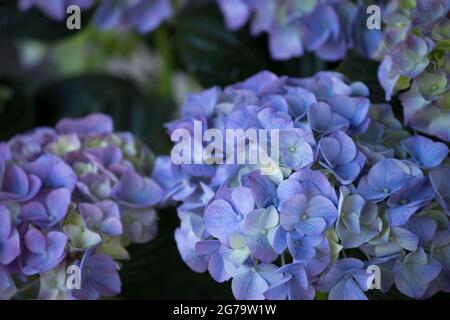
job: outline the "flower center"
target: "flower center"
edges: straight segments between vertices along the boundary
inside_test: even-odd
[[[390,189],[388,188],[383,188],[383,192],[385,193],[389,193],[390,191]]]
[[[262,229],[260,232],[261,235],[267,235],[268,232],[267,229]]]
[[[290,148],[289,146],[289,150],[291,153],[295,153],[297,149],[296,148],[295,146],[291,146]]]
[[[307,217],[306,213],[304,213],[301,215],[301,219],[304,221],[307,220],[308,217]]]

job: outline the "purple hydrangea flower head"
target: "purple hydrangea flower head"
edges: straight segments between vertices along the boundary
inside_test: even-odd
[[[378,71],[378,78],[386,93],[387,101],[398,91],[408,89],[400,95],[405,117],[405,123],[415,130],[436,137],[445,141],[450,141],[450,115],[447,106],[448,76],[448,53],[443,49],[448,35],[449,21],[448,16],[449,6],[447,0],[418,0],[408,5],[398,0],[394,0],[387,6],[383,16],[385,27],[384,38],[375,55],[382,61]]]
[[[228,146],[237,146],[236,141],[220,143],[219,163],[204,161],[200,164],[178,163],[167,157],[157,159],[159,170],[152,174],[164,189],[164,203],[176,203],[181,224],[174,234],[181,257],[190,268],[197,272],[208,272],[216,282],[230,281],[236,299],[313,299],[316,292],[327,292],[330,299],[367,299],[366,292],[371,289],[369,266],[375,265],[380,267],[383,293],[395,286],[406,296],[414,298],[428,297],[448,289],[450,282],[446,272],[447,236],[450,224],[448,216],[448,149],[442,144],[420,136],[412,136],[395,116],[391,106],[370,104],[368,88],[362,83],[349,83],[340,73],[320,72],[308,78],[279,77],[265,70],[241,82],[224,88],[215,87],[189,96],[181,109],[182,118],[166,125],[170,135],[180,128],[194,134],[194,121],[200,121],[203,129],[215,129],[223,134],[227,130],[264,130],[278,133],[279,152],[265,154],[269,160],[266,164],[259,162],[228,163],[225,151]],[[428,281],[404,281],[406,273],[399,271],[406,258],[422,247],[431,264],[437,265],[440,273]],[[246,139],[238,150],[243,153],[254,148],[253,139]],[[268,31],[265,17],[259,17],[254,26]],[[269,2],[258,2],[258,12],[270,12]],[[177,139],[174,151],[183,143]],[[417,287],[424,291],[419,297]]]
[[[270,53],[273,59],[284,60],[301,56],[307,51],[311,51],[324,60],[335,61],[344,57],[348,49],[353,48],[368,56],[372,56],[378,44],[381,40],[381,32],[377,30],[369,30],[359,26],[365,18],[365,9],[348,1],[298,1],[286,0],[275,2],[268,0],[257,1],[247,0],[218,0],[219,7],[222,11],[227,27],[232,30],[240,29],[249,21],[252,34],[257,35],[264,33],[268,33]]]
[[[120,281],[116,260],[129,259],[125,246],[130,243],[145,243],[154,238],[157,232],[155,205],[162,199],[163,191],[156,181],[147,176],[151,171],[152,153],[130,134],[114,132],[111,117],[101,114],[94,114],[80,119],[63,119],[54,128],[39,128],[3,143],[0,154],[0,259],[1,275],[0,297],[12,298],[19,289],[34,278],[39,278],[40,286],[38,299],[97,299],[104,295],[112,296],[120,293]],[[78,265],[82,271],[81,289],[71,289],[66,286],[67,269]]]

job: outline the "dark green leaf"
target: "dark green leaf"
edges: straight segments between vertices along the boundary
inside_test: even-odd
[[[180,64],[187,72],[195,76],[200,83],[206,87],[217,85],[225,85],[239,81],[268,67],[268,60],[266,43],[250,36],[245,29],[235,32],[228,31],[223,22],[222,16],[215,5],[202,5],[200,6],[191,6],[175,18],[176,42],[176,50]]]
[[[361,81],[369,87],[370,93],[370,98],[372,102],[376,103],[380,103],[385,102],[385,95],[384,91],[379,82],[377,76],[378,67],[379,63],[375,61],[369,60],[363,57],[355,52],[350,52],[347,56],[344,61],[340,64],[336,71],[343,73],[350,81]]]

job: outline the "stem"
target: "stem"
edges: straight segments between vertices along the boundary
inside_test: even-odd
[[[158,86],[158,91],[162,97],[169,98],[172,96],[172,78],[174,66],[172,52],[172,48],[169,39],[169,35],[167,26],[162,26],[154,32],[154,39],[156,48],[162,60],[162,64],[160,76]]]
[[[284,251],[281,255],[281,261],[283,267],[286,263],[285,262],[285,258]]]

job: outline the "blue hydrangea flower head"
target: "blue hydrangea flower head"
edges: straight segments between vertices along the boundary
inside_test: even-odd
[[[216,87],[189,96],[181,109],[182,119],[171,122],[167,127],[170,134],[179,127],[193,133],[193,121],[200,121],[207,129],[259,130],[279,130],[279,154],[270,159],[269,171],[260,163],[232,163],[174,164],[166,156],[156,160],[163,172],[154,171],[153,175],[164,187],[165,203],[176,203],[181,224],[174,234],[181,257],[190,268],[197,272],[207,272],[218,282],[231,281],[232,291],[236,299],[313,299],[317,292],[327,292],[330,299],[366,299],[372,287],[370,267],[380,267],[383,294],[395,286],[403,295],[413,298],[427,298],[450,287],[447,262],[449,220],[448,169],[448,149],[444,144],[418,135],[411,135],[397,118],[389,104],[370,104],[368,88],[362,83],[348,83],[340,73],[320,72],[309,78],[279,77],[269,71],[263,71],[239,83],[223,88]],[[434,277],[415,277],[403,266],[409,258],[416,263],[414,256],[424,251],[427,262],[417,259]],[[246,0],[240,0],[238,10],[243,10]],[[242,150],[250,149],[251,141],[247,140]],[[261,17],[257,28],[266,28]],[[259,10],[268,10],[261,2]],[[247,13],[240,11],[243,18]]]

